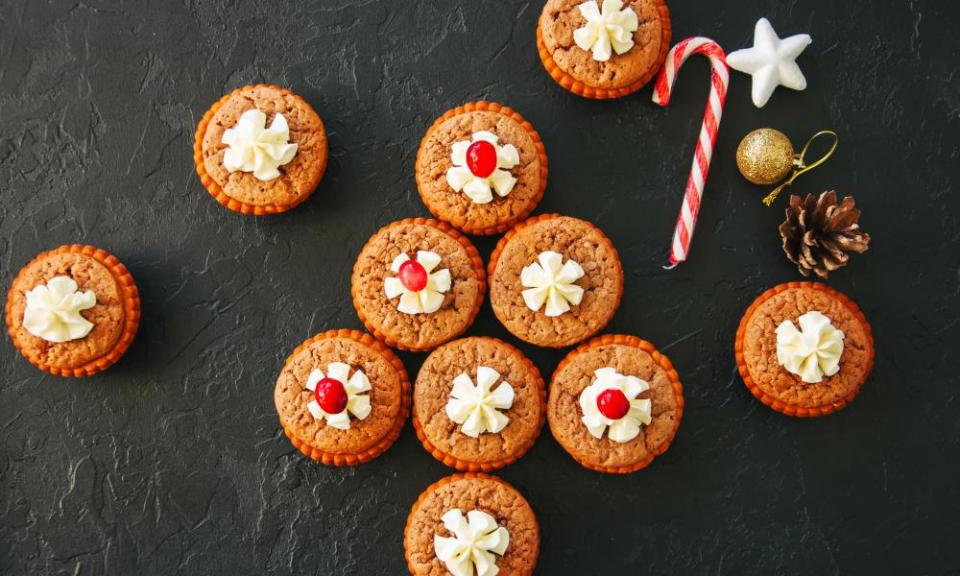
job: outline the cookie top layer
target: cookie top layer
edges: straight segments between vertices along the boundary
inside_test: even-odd
[[[448,477],[429,487],[414,505],[408,518],[405,534],[404,544],[408,566],[414,576],[448,576],[448,570],[437,557],[434,548],[434,536],[450,537],[440,517],[453,508],[460,509],[465,514],[471,510],[479,510],[490,514],[496,521],[498,526],[506,528],[509,534],[509,544],[502,556],[497,556],[496,561],[500,576],[528,576],[533,573],[539,553],[540,536],[537,520],[529,504],[519,492],[504,481],[494,477],[480,474],[467,474]]]
[[[519,225],[501,240],[491,257],[490,268],[490,299],[494,312],[503,325],[516,336],[535,345],[551,347],[563,347],[579,342],[593,335],[609,322],[619,305],[623,289],[623,274],[617,251],[601,231],[588,222],[567,216],[546,215],[533,218]],[[561,254],[564,261],[573,260],[583,269],[584,275],[574,283],[583,289],[582,301],[561,315],[552,317],[546,315],[543,308],[537,311],[530,309],[525,302],[522,294],[525,289],[521,282],[521,271],[538,260],[540,252],[551,251]]]
[[[546,156],[539,136],[530,124],[514,111],[492,103],[482,102],[468,104],[450,111],[438,120],[430,129],[421,144],[416,161],[416,179],[419,192],[428,209],[437,217],[468,233],[493,233],[501,231],[530,214],[542,198],[546,182]],[[513,145],[519,154],[519,164],[507,171],[517,180],[512,189],[504,198],[494,193],[492,201],[478,204],[463,192],[454,190],[447,180],[447,171],[454,165],[451,158],[453,145],[461,141],[470,141],[473,134],[482,131],[490,132],[498,138],[498,145]]]
[[[682,400],[678,400],[678,392],[671,374],[648,350],[625,343],[600,342],[572,352],[555,373],[551,382],[548,404],[548,417],[552,434],[568,453],[585,466],[596,469],[627,469],[650,460],[665,450],[676,433],[682,413]],[[581,420],[583,413],[579,403],[580,394],[595,380],[595,371],[602,368],[612,368],[621,374],[637,377],[649,383],[649,389],[639,394],[638,398],[649,398],[652,402],[650,424],[642,426],[639,436],[625,443],[613,441],[606,434],[599,439],[590,434],[586,426]]]
[[[545,387],[537,369],[518,349],[500,340],[482,337],[470,337],[451,342],[434,350],[424,362],[418,374],[414,390],[414,415],[422,433],[435,449],[464,463],[492,463],[523,454],[537,437],[545,418]],[[477,383],[477,370],[480,365],[495,370],[500,376],[492,388],[508,382],[514,393],[511,407],[499,411],[510,420],[503,429],[496,433],[484,432],[475,438],[461,432],[461,427],[447,415],[445,408],[451,398],[454,379],[465,373],[473,383]]]
[[[217,104],[202,136],[200,146],[203,169],[229,198],[254,206],[287,206],[297,204],[312,193],[318,184],[327,165],[328,145],[323,123],[312,107],[299,97],[278,87],[266,85],[244,87],[234,91]],[[223,159],[227,146],[221,142],[224,132],[235,126],[243,113],[254,108],[266,113],[266,126],[271,125],[276,114],[282,113],[288,124],[290,142],[298,145],[296,154],[289,163],[279,167],[280,176],[270,181],[261,181],[251,173],[239,171],[231,172],[224,166]]]
[[[872,366],[874,351],[869,326],[863,321],[858,309],[842,295],[822,285],[799,283],[781,291],[763,296],[742,321],[742,363],[754,384],[764,393],[787,405],[803,408],[815,408],[843,401],[857,392],[866,379]],[[805,383],[797,376],[784,369],[778,362],[776,352],[777,326],[785,320],[796,322],[799,316],[811,311],[818,311],[828,317],[834,326],[845,333],[839,371],[817,383]]]
[[[53,251],[42,255],[27,265],[16,278],[10,291],[8,312],[12,336],[25,356],[40,364],[62,369],[78,368],[111,352],[123,333],[125,321],[124,305],[120,288],[109,268],[90,255],[81,253]],[[60,343],[49,342],[28,332],[22,325],[26,302],[26,293],[41,284],[45,284],[56,276],[67,276],[77,282],[79,292],[92,291],[96,294],[96,305],[79,313],[94,326],[90,333],[83,338]]]
[[[403,387],[404,377],[384,353],[357,339],[346,336],[332,336],[315,340],[295,352],[286,362],[278,378],[275,389],[275,404],[283,427],[307,445],[329,454],[358,454],[372,448],[397,428],[397,419],[403,417]],[[349,429],[338,429],[315,417],[308,409],[308,405],[314,398],[314,393],[307,388],[308,377],[315,368],[326,372],[329,365],[339,361],[350,366],[351,371],[362,370],[372,387],[368,393],[371,409],[368,416],[361,420],[351,416]]]
[[[388,225],[373,235],[361,251],[354,266],[352,277],[352,291],[354,303],[362,320],[377,337],[390,345],[409,350],[429,350],[461,334],[473,321],[484,296],[485,286],[485,275],[479,255],[467,239],[441,222],[423,219],[408,219]],[[385,278],[397,276],[391,269],[391,263],[402,253],[414,258],[418,251],[429,251],[441,256],[436,270],[448,270],[451,278],[450,289],[443,294],[443,301],[438,310],[429,313],[409,314],[398,310],[398,298],[388,298],[385,289]]]
[[[539,21],[540,33],[544,45],[559,68],[574,79],[592,87],[606,89],[626,88],[639,82],[646,83],[657,71],[669,47],[669,15],[662,0],[631,0],[624,2],[623,9],[630,8],[637,14],[638,28],[633,34],[634,46],[622,55],[614,53],[608,61],[598,61],[593,59],[591,52],[578,47],[574,41],[574,31],[587,24],[578,7],[584,0],[547,0]]]

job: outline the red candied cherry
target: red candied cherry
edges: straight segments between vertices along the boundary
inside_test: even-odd
[[[479,140],[472,143],[468,148],[466,154],[467,166],[473,175],[479,178],[485,178],[491,175],[497,167],[497,154],[495,146],[487,141]]]
[[[347,393],[343,384],[338,380],[331,378],[322,378],[318,383],[314,391],[316,401],[324,412],[328,414],[337,414],[341,412],[346,408],[348,401]]]
[[[603,391],[597,397],[597,406],[599,411],[606,417],[612,420],[617,420],[625,416],[630,409],[630,405],[624,393],[620,389],[611,388]]]
[[[428,281],[428,275],[426,270],[418,261],[410,259],[404,262],[399,266],[398,276],[406,289],[413,292],[417,292],[424,289],[427,285]]]

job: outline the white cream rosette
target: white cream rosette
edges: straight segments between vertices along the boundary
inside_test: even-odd
[[[514,398],[514,389],[506,380],[493,390],[493,386],[500,380],[500,374],[491,368],[480,365],[477,369],[476,385],[465,372],[454,378],[450,398],[445,407],[445,412],[452,421],[461,425],[461,430],[465,435],[476,438],[483,433],[498,433],[506,427],[510,419],[500,410],[508,410],[512,405]]]
[[[620,374],[615,369],[606,367],[596,370],[594,381],[580,393],[579,402],[583,415],[581,419],[592,436],[600,440],[606,430],[610,439],[619,443],[629,442],[638,436],[642,425],[649,425],[652,419],[652,401],[646,398],[642,399],[636,398],[639,394],[649,389],[649,383],[637,377]],[[615,389],[623,393],[629,403],[629,409],[623,417],[614,420],[604,415],[599,409],[597,399],[607,389]]]
[[[527,289],[522,291],[523,300],[529,309],[537,312],[542,306],[547,317],[555,317],[569,311],[571,305],[577,305],[581,302],[584,292],[583,288],[575,284],[575,281],[584,276],[585,272],[577,262],[568,259],[564,264],[562,255],[551,250],[539,253],[538,261],[523,268],[521,272],[521,285]]]
[[[52,343],[60,343],[83,338],[93,330],[94,324],[84,318],[79,312],[92,308],[96,303],[96,297],[93,291],[78,292],[78,283],[68,276],[56,276],[45,284],[38,285],[26,293],[26,303],[22,324],[29,333]]]
[[[451,275],[448,269],[435,270],[441,261],[441,255],[431,251],[417,251],[416,262],[422,266],[427,274],[427,283],[423,289],[415,291],[408,289],[398,277],[389,277],[384,280],[385,295],[390,299],[400,297],[397,307],[398,311],[409,314],[433,313],[440,309],[444,299],[444,294],[450,290],[452,283]],[[399,273],[401,264],[411,259],[406,253],[401,253],[391,263],[390,270],[395,274]]]
[[[623,4],[622,0],[603,0],[602,9],[595,0],[590,0],[579,5],[579,11],[586,21],[584,26],[574,31],[574,41],[578,47],[586,51],[590,51],[594,60],[599,61],[608,61],[614,51],[618,54],[623,54],[631,49],[634,45],[633,34],[638,28],[638,18],[636,13],[629,7],[622,9]]]
[[[776,350],[777,360],[784,369],[800,378],[804,383],[820,383],[825,376],[832,376],[839,371],[839,364],[844,348],[845,334],[834,326],[829,318],[818,311],[810,311],[798,317],[799,330],[791,320],[784,320],[776,329]]]
[[[289,142],[289,128],[285,118],[281,113],[276,114],[269,127],[266,127],[266,113],[256,109],[250,109],[243,113],[235,126],[224,131],[221,142],[229,147],[224,151],[223,164],[229,172],[252,172],[255,177],[262,181],[273,180],[280,176],[279,167],[289,163],[294,158],[299,145]]]
[[[505,197],[511,192],[517,180],[509,171],[520,163],[519,152],[513,144],[498,145],[499,137],[488,131],[477,131],[472,134],[472,139],[455,142],[451,149],[451,160],[453,164],[446,174],[447,183],[456,191],[465,193],[474,203],[483,204],[493,201],[493,191],[500,197]],[[496,168],[487,176],[478,176],[470,170],[467,160],[467,150],[476,141],[486,141],[492,144],[496,152]]]
[[[322,409],[315,399],[311,400],[306,407],[316,420],[325,420],[328,425],[338,429],[345,430],[350,429],[350,414],[360,420],[366,419],[371,411],[371,403],[367,394],[372,388],[369,380],[362,370],[357,369],[350,376],[351,368],[348,364],[340,362],[328,363],[326,374],[318,368],[311,371],[306,382],[306,389],[314,392],[318,383],[325,378],[330,378],[338,381],[343,385],[347,395],[347,404],[341,412],[334,414],[329,414]]]
[[[509,543],[509,533],[505,527],[500,527],[492,516],[480,510],[470,510],[465,517],[460,509],[451,509],[441,517],[443,524],[454,537],[444,537],[434,534],[434,549],[437,557],[453,576],[494,576],[500,572],[496,564],[496,556],[504,555]]]

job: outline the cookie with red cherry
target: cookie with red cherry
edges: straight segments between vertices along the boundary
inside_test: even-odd
[[[280,421],[286,435],[298,450],[313,459],[327,465],[357,465],[377,457],[389,448],[397,438],[409,414],[411,395],[411,387],[403,364],[391,350],[367,334],[351,330],[332,330],[317,335],[298,346],[288,358],[277,380],[274,398]]]
[[[667,358],[648,342],[637,337],[624,335],[604,335],[591,340],[572,351],[557,367],[550,384],[547,415],[552,434],[561,446],[584,467],[606,473],[630,473],[648,466],[654,458],[667,450],[677,431],[683,414],[684,400],[678,375]]]
[[[370,238],[359,254],[353,269],[351,288],[353,302],[359,317],[373,335],[390,346],[409,351],[428,351],[460,335],[473,323],[484,298],[486,283],[485,271],[479,254],[467,238],[445,223],[430,219],[417,218],[397,221],[382,228]]]
[[[548,169],[546,152],[539,135],[530,123],[514,110],[496,103],[482,101],[469,103],[450,110],[435,121],[423,138],[417,154],[415,173],[418,191],[426,206],[435,217],[469,234],[494,234],[502,232],[529,215],[541,200],[546,186]]]

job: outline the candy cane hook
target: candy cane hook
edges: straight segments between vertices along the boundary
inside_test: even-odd
[[[709,59],[711,66],[711,88],[681,208],[678,216],[669,256],[669,265],[663,268],[669,269],[686,260],[697,220],[699,209],[726,97],[729,80],[729,72],[724,51],[717,43],[705,37],[690,37],[676,44],[668,53],[665,64],[659,74],[653,93],[653,102],[665,107],[669,102],[677,72],[688,57],[694,54],[702,54]]]

